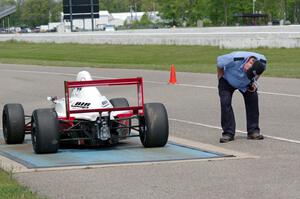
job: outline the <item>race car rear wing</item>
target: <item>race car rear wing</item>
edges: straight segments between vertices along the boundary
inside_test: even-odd
[[[102,112],[121,111],[126,110],[130,111],[131,110],[134,114],[142,116],[144,115],[144,101],[143,84],[143,80],[141,77],[133,78],[113,79],[99,80],[81,81],[64,81],[65,93],[66,112],[66,116],[69,120],[71,114],[80,113],[97,112],[101,113]],[[122,107],[110,108],[89,109],[75,110],[70,110],[70,89],[73,88],[91,87],[104,86],[123,86],[130,85],[137,85],[137,106]]]

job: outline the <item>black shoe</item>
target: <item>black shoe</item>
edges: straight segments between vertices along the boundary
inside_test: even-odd
[[[247,139],[257,140],[261,140],[264,139],[264,136],[256,132],[254,133],[248,134]]]
[[[233,141],[234,139],[234,137],[229,135],[222,135],[222,137],[220,139],[220,143],[226,143],[230,141]]]

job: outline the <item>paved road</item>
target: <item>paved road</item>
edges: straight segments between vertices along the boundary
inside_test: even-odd
[[[171,135],[254,155],[260,158],[232,160],[188,162],[113,167],[79,170],[37,172],[31,173],[21,173],[13,175],[20,182],[39,194],[51,198],[211,198],[229,198],[233,199],[246,198],[273,198],[300,198],[300,158],[300,143],[299,124],[300,112],[299,108],[300,96],[299,89],[300,79],[268,78],[264,77],[260,79],[261,87],[260,100],[262,133],[268,137],[262,141],[251,141],[246,139],[245,130],[245,113],[242,98],[237,92],[234,97],[234,106],[238,132],[234,142],[225,144],[218,143],[220,135],[219,125],[219,105],[216,87],[216,76],[209,74],[177,73],[178,86],[168,85],[169,72],[156,71],[82,68],[37,67],[33,66],[8,65],[0,65],[0,102],[1,110],[5,103],[22,102],[26,112],[31,113],[34,108],[48,107],[49,103],[45,100],[45,96],[63,96],[63,80],[75,78],[75,74],[82,69],[90,71],[94,77],[103,78],[128,77],[143,76],[145,81],[145,97],[147,102],[162,102],[166,105],[170,120],[170,131]],[[116,97],[125,96],[131,100],[127,90],[111,90],[103,89],[102,92],[109,97]]]

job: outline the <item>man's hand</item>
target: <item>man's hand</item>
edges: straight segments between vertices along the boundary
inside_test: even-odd
[[[248,90],[249,92],[253,92],[257,91],[257,90],[259,86],[258,82],[257,81],[253,81],[251,85],[249,86]]]

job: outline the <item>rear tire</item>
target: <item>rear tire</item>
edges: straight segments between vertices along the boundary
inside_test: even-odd
[[[129,103],[127,99],[125,98],[114,98],[110,100],[110,102],[113,106],[114,108],[121,107],[129,107]],[[122,129],[117,129],[112,131],[112,136],[115,135],[119,136],[124,137],[123,139],[128,135],[130,134],[130,128],[124,128]],[[125,125],[130,127],[131,125],[131,120],[130,119],[126,120],[120,121],[121,124],[121,121]],[[121,125],[115,122],[114,123],[113,121],[112,126],[115,127],[121,126]],[[112,138],[113,143],[115,143],[119,141],[119,138],[116,139]]]
[[[6,104],[3,109],[2,119],[3,129],[3,133],[6,144],[20,144],[24,142],[25,132],[25,119],[24,110],[21,104]]]
[[[59,126],[58,121],[57,114],[54,109],[38,109],[33,112],[32,117],[32,133],[31,131],[33,148],[35,152],[35,153],[40,154],[51,153],[55,153],[58,151],[59,145]]]
[[[165,146],[168,140],[169,132],[169,128],[168,117],[166,109],[164,105],[160,103],[149,103],[144,105],[144,119],[140,122],[142,122],[144,126],[140,133],[140,139],[144,147],[161,147]]]

